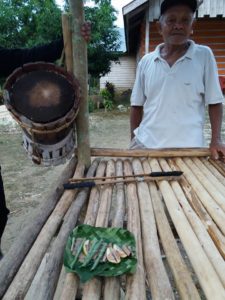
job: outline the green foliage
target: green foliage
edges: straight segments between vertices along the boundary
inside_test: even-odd
[[[34,45],[52,41],[61,35],[61,12],[53,0],[2,0],[0,3],[0,45],[10,48],[17,47],[29,47]]]
[[[90,20],[92,24],[92,34],[91,41],[88,46],[89,68],[89,73],[94,77],[99,77],[109,72],[111,65],[111,61],[115,61],[118,60],[118,50],[120,45],[119,40],[119,33],[116,26],[113,24],[116,19],[116,13],[115,9],[111,6],[111,0],[95,0],[95,7],[85,7],[85,14],[86,20]]]
[[[52,41],[61,35],[61,10],[56,4],[54,0],[0,0],[0,45],[7,48],[22,47],[28,47]],[[115,61],[118,59],[118,55],[117,51],[119,47],[119,33],[114,23],[116,19],[116,12],[111,4],[111,0],[93,0],[87,2],[87,6],[91,2],[96,5],[91,7],[85,6],[85,19],[91,21],[92,27],[91,41],[88,45],[88,57],[89,73],[93,77],[98,78],[110,71],[111,61]],[[65,6],[68,10],[68,1],[66,1]]]
[[[89,113],[93,112],[95,107],[94,101],[90,98],[88,100],[88,105]]]
[[[101,89],[100,94],[102,96],[103,100],[108,100],[112,101],[112,97],[109,91],[105,88],[103,89]]]
[[[107,90],[111,95],[112,101],[114,101],[115,97],[115,88],[114,84],[107,81],[105,85],[105,87]]]
[[[105,108],[106,111],[110,111],[114,108],[113,99],[111,93],[105,88],[100,91],[100,95],[102,96],[103,100],[103,104]]]
[[[114,106],[113,101],[108,99],[104,99],[106,100],[103,100],[103,104],[105,108],[106,111],[110,111],[113,110]]]

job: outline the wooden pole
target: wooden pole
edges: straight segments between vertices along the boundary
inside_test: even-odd
[[[225,164],[221,161],[210,159],[209,158],[209,162],[225,177]]]
[[[191,275],[182,257],[179,249],[175,239],[173,233],[166,215],[161,196],[159,192],[155,183],[148,183],[149,187],[156,220],[159,234],[162,245],[166,255],[166,259],[167,259],[175,280],[177,290],[178,290],[181,299],[201,299],[191,277]],[[143,163],[143,167],[145,171],[151,171],[148,161],[144,159]]]
[[[53,299],[58,279],[60,273],[60,269],[62,266],[64,249],[70,232],[73,230],[76,225],[79,216],[82,208],[88,199],[89,193],[89,187],[81,191],[71,205],[65,217],[64,216],[64,221],[60,229],[59,233],[52,244],[50,256],[45,265],[43,275],[40,279],[39,283],[33,298],[37,300],[48,299]],[[98,163],[96,159],[92,164],[88,171],[87,176],[93,176],[96,170]]]
[[[199,181],[205,189],[211,196],[215,203],[223,210],[224,214],[224,222],[225,220],[225,206],[224,195],[225,195],[224,191],[224,187],[222,185],[222,189],[219,185],[218,182],[215,182],[214,178],[211,178],[210,174],[204,174],[204,164],[199,167],[189,158],[184,158],[184,161],[187,165],[192,171],[198,179]]]
[[[208,160],[204,158],[200,158],[202,162],[213,174],[225,187],[225,179],[224,175],[221,174],[213,164],[212,166],[212,163]]]
[[[191,186],[185,178],[182,178],[181,182],[182,188],[191,206],[195,211],[202,223],[205,227],[210,236],[214,242],[220,253],[225,260],[225,238],[217,226],[214,222],[209,214],[199,199],[199,198],[192,188]],[[170,164],[171,168],[173,166],[173,162],[171,161],[170,160]]]
[[[136,185],[135,183],[129,183],[127,186],[127,216],[128,220],[127,229],[133,233],[136,241],[137,268],[135,274],[127,276],[125,300],[134,300],[139,299],[146,300],[145,274],[143,258],[142,242],[141,233],[141,225],[139,207],[139,202]],[[126,160],[124,163],[124,175],[131,175],[133,172],[130,161]]]
[[[60,225],[64,216],[68,210],[76,195],[78,191],[65,191],[62,196],[60,200],[57,204],[54,210],[44,226],[26,257],[8,289],[3,299],[5,300],[8,299],[22,299],[26,293],[37,271],[41,261],[46,252],[53,237]],[[84,172],[84,166],[78,164],[74,176],[78,176],[81,177]]]
[[[95,226],[98,227],[107,227],[108,225],[110,209],[111,205],[112,191],[112,186],[108,185],[110,186],[105,186],[102,190],[100,194],[100,202],[97,216]],[[102,283],[100,279],[96,277],[91,280],[84,285],[83,295],[82,299],[84,300],[88,300],[90,299],[95,300],[99,300],[101,297],[101,289]],[[106,172],[106,176],[113,176],[115,172],[115,168],[114,161],[110,159],[107,164]]]
[[[175,299],[173,293],[164,265],[161,258],[160,248],[157,233],[155,218],[152,204],[152,200],[150,194],[148,184],[145,182],[141,182],[137,184],[141,221],[141,228],[142,244],[146,273],[149,285],[150,285],[151,293],[153,299]],[[133,169],[135,174],[143,172],[143,168],[139,159],[134,159],[132,163]]]
[[[78,115],[76,121],[77,132],[78,154],[78,161],[83,164],[88,168],[91,164],[90,153],[89,130],[89,124],[88,101],[88,92],[87,90],[88,84],[87,51],[87,45],[84,39],[81,34],[81,27],[84,22],[83,0],[71,0],[69,1],[73,19],[72,21],[73,35],[72,43],[73,45],[73,68],[75,77],[77,78],[80,84],[81,90],[81,101]]]
[[[218,250],[206,229],[194,210],[191,207],[179,183],[174,181],[171,182],[171,186],[180,204],[183,209],[185,214],[198,238],[208,257],[212,263],[225,288],[225,266],[224,261]],[[165,159],[160,159],[159,162],[161,166],[164,171],[170,171],[171,169]]]
[[[71,20],[71,15],[67,14],[68,13],[63,13],[62,16],[62,26],[63,34],[64,46],[65,54],[66,70],[69,72],[73,73],[73,58],[72,43],[72,39]]]
[[[54,209],[57,203],[64,192],[63,185],[72,175],[74,172],[76,164],[76,160],[74,157],[67,166],[59,178],[56,182],[52,192],[43,203],[37,210],[35,215],[25,224],[24,229],[19,235],[11,247],[9,251],[5,254],[4,258],[1,262],[0,281],[0,299],[2,297],[12,280],[19,268],[27,253],[31,247],[46,221]]]
[[[225,214],[221,207],[217,205],[217,204],[211,196],[205,189],[200,182],[195,174],[187,165],[181,158],[176,158],[175,161],[180,170],[184,172],[184,176],[188,181],[189,182],[201,201],[204,206],[218,226],[224,235],[225,233],[225,224],[224,222],[225,218]]]
[[[125,197],[124,184],[122,183],[117,183],[116,186],[116,195],[114,203],[112,204],[114,208],[115,214],[112,221],[112,227],[118,227],[123,228],[124,219],[125,213]],[[116,277],[110,277],[105,279],[104,292],[104,299],[111,300],[119,300],[120,298],[120,278]],[[123,164],[121,160],[117,160],[116,163],[116,175],[118,176],[122,176],[123,174]]]
[[[220,181],[211,170],[207,168],[203,161],[202,161],[198,158],[193,158],[193,161],[196,165],[203,173],[213,186],[215,188],[220,191],[221,194],[224,195],[225,195],[225,185],[220,182]],[[224,207],[224,212],[225,210],[225,206],[222,207]],[[224,177],[223,179],[225,179]],[[224,201],[223,204],[224,205]],[[217,170],[216,171],[217,173]]]
[[[201,285],[207,299],[223,299],[225,296],[225,291],[223,286],[215,270],[204,251],[200,243],[192,229],[184,213],[182,208],[179,204],[175,195],[169,183],[165,181],[161,181],[157,183],[162,194],[167,208],[171,218],[174,224],[178,234],[183,244],[185,249]],[[161,171],[158,161],[154,159],[149,160],[152,171]]]
[[[99,148],[91,148],[91,156],[120,157],[165,157],[193,157],[191,156],[200,157],[206,157],[210,156],[210,152],[209,149],[205,148],[201,148],[173,149],[140,149],[136,150],[122,149]]]
[[[95,187],[91,189],[88,205],[88,206],[84,222],[84,224],[87,224],[93,226],[95,225],[97,213],[98,212],[100,197],[100,191],[98,187]],[[76,297],[79,284],[79,278],[76,274],[72,273],[67,273],[60,298],[62,300],[74,300]],[[102,161],[101,161],[97,169],[96,176],[103,176],[105,172],[106,164],[106,162]]]

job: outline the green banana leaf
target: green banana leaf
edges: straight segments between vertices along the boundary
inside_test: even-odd
[[[136,250],[135,239],[132,233],[122,228],[109,228],[95,227],[88,225],[79,225],[73,230],[68,238],[64,254],[64,265],[67,272],[73,272],[77,274],[82,282],[86,282],[95,276],[103,276],[108,277],[121,275],[125,273],[134,273],[136,269],[137,260],[136,255]],[[103,243],[111,244],[115,244],[119,246],[129,246],[131,250],[131,255],[125,258],[121,258],[121,262],[117,264],[112,263],[107,261],[103,262],[101,261],[93,271],[91,269],[94,263],[94,259],[92,259],[86,266],[82,266],[82,262],[78,260],[74,263],[74,256],[71,251],[72,241],[72,240],[79,238],[83,238],[91,241],[95,239],[104,241]]]

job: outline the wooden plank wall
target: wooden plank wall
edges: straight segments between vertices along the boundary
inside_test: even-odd
[[[194,28],[193,40],[197,43],[206,45],[210,47],[212,49],[216,59],[218,68],[219,75],[225,76],[225,20],[211,19],[200,19],[199,21],[198,19]]]
[[[104,76],[100,78],[100,87],[101,89],[105,87],[105,84],[107,81],[114,84],[117,90],[124,90],[131,89],[133,86],[135,78],[136,68],[136,61],[135,56],[129,56],[125,55],[127,56],[122,56],[119,58],[119,62],[112,62],[111,69],[109,73]]]

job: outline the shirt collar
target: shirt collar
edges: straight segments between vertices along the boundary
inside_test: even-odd
[[[194,51],[195,43],[193,40],[188,40],[190,44],[190,45],[187,51],[184,55],[183,57],[186,57],[192,60]],[[158,59],[162,59],[160,55],[160,51],[161,47],[165,44],[164,43],[160,43],[162,44],[159,44],[156,48],[153,53],[154,61]]]

